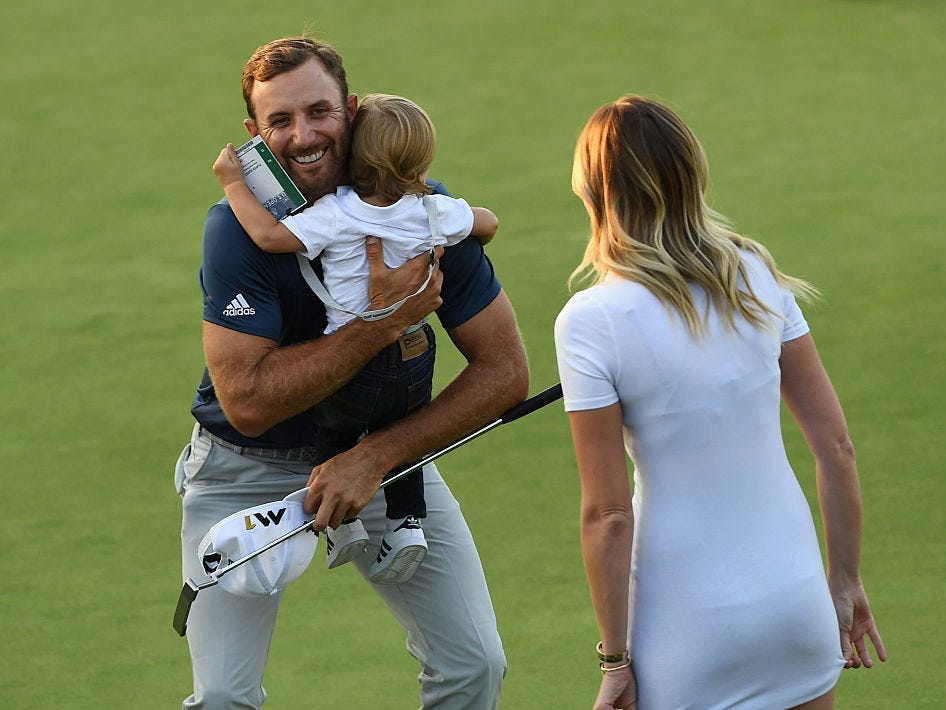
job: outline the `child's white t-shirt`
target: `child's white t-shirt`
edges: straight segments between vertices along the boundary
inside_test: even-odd
[[[309,260],[321,256],[324,284],[334,300],[345,310],[356,312],[368,310],[368,263],[365,247],[365,238],[372,235],[381,238],[385,265],[394,268],[438,245],[449,246],[470,235],[473,224],[473,211],[465,200],[437,194],[428,196],[436,207],[441,234],[438,240],[432,239],[427,210],[422,197],[408,194],[390,206],[380,207],[363,202],[350,186],[342,186],[334,193],[325,196],[300,213],[286,217],[281,221],[306,247],[302,252]],[[352,315],[327,306],[328,325],[325,332],[329,333],[352,319]]]

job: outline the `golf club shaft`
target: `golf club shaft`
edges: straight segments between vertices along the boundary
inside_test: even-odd
[[[556,400],[562,396],[561,383],[554,385],[513,407],[508,410],[498,419],[485,425],[479,429],[452,443],[446,447],[425,457],[407,468],[393,474],[382,482],[380,486],[382,488],[422,468],[429,463],[497,427],[503,424],[508,423],[539,409]]]

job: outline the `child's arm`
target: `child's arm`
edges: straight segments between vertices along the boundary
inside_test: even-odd
[[[289,229],[277,221],[269,211],[261,205],[245,183],[242,167],[233,145],[229,143],[221,152],[213,166],[214,172],[223,189],[233,211],[243,228],[260,249],[269,253],[289,253],[304,250],[305,246]]]
[[[492,240],[498,228],[499,221],[495,214],[486,208],[478,207],[471,207],[474,218],[470,235],[475,237],[481,244],[486,245]]]

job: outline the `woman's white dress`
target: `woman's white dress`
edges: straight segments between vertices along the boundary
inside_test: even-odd
[[[758,257],[744,252],[743,262],[755,293],[778,315],[764,330],[737,320],[737,330],[727,329],[713,311],[702,339],[694,339],[678,316],[672,314],[643,286],[615,276],[572,297],[555,322],[555,340],[567,411],[586,410],[622,403],[626,450],[634,464],[635,527],[632,564],[630,641],[642,710],[734,708],[784,709],[816,697],[834,687],[843,666],[838,631],[810,509],[785,454],[780,427],[780,344],[808,333],[808,326],[792,295],[778,284]],[[701,291],[693,289],[701,312],[706,303]]]

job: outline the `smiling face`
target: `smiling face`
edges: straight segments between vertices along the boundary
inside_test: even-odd
[[[267,81],[255,81],[251,94],[255,118],[246,120],[245,125],[252,136],[260,135],[295,183],[310,202],[334,190],[347,179],[347,166],[351,133],[351,122],[357,109],[357,96],[344,97],[337,82],[317,58],[312,58],[294,69],[277,75]]]

